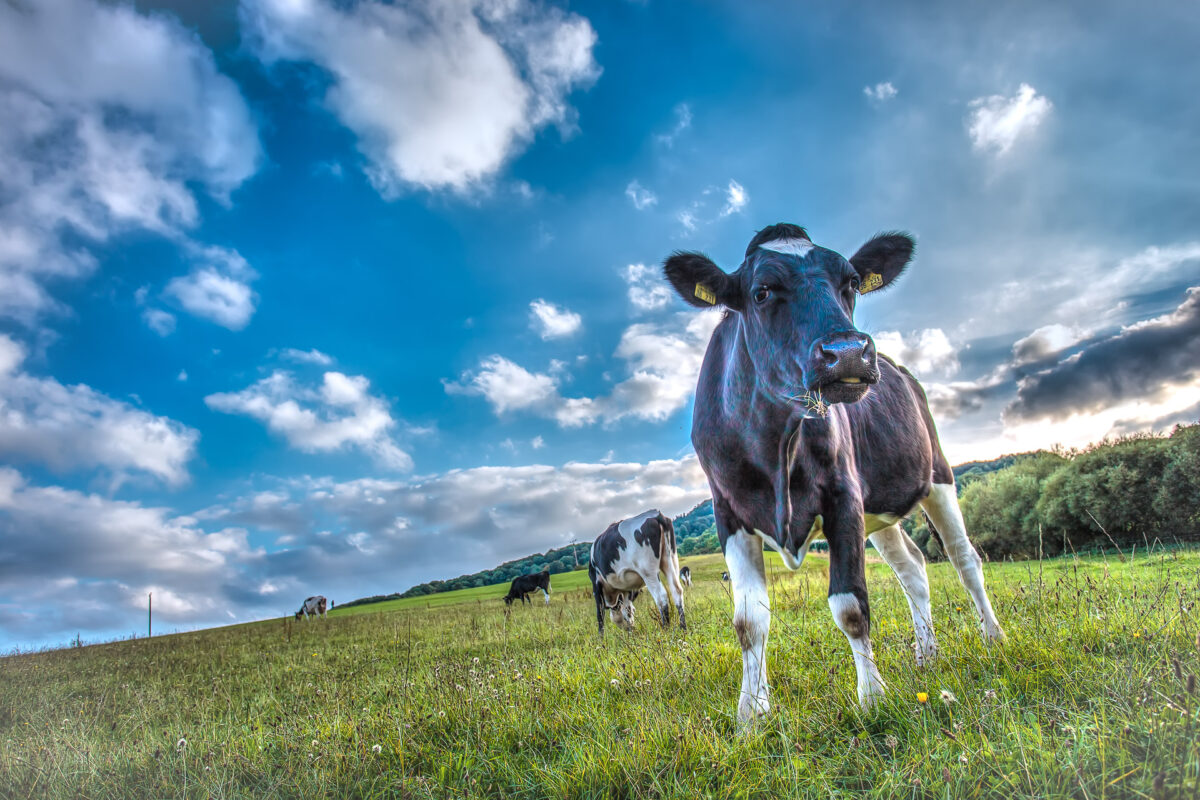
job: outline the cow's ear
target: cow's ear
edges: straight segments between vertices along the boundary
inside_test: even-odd
[[[692,252],[676,252],[664,262],[663,271],[664,275],[684,301],[695,307],[705,308],[721,305],[740,312],[744,305],[740,283],[704,255]]]
[[[860,275],[860,284],[859,293],[864,294],[879,289],[889,284],[902,273],[914,254],[915,244],[910,235],[903,233],[884,233],[876,236],[863,245],[848,261]]]

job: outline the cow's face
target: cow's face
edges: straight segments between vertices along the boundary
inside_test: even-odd
[[[754,366],[758,385],[777,401],[809,407],[823,403],[851,402],[861,399],[879,379],[875,346],[870,337],[854,328],[853,313],[857,296],[886,286],[901,273],[911,257],[914,245],[906,234],[885,234],[873,238],[848,260],[833,251],[812,244],[803,228],[782,224],[763,229],[752,241],[739,270],[729,275],[699,253],[676,253],[664,263],[664,273],[681,297],[696,307],[724,306],[739,316],[746,348]]]

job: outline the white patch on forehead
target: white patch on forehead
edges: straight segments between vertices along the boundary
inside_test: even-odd
[[[794,255],[803,258],[813,249],[814,245],[808,240],[797,238],[784,238],[761,244],[760,248],[784,254]]]

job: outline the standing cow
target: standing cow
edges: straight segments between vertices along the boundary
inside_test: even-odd
[[[920,504],[938,530],[947,553],[977,608],[986,639],[1004,638],[984,588],[980,558],[968,540],[958,505],[953,475],[942,451],[922,388],[908,371],[876,353],[872,339],[856,329],[852,321],[857,296],[886,286],[904,270],[915,246],[907,234],[883,234],[871,239],[850,259],[813,244],[803,227],[781,223],[762,230],[751,240],[740,268],[729,275],[701,253],[676,252],[664,264],[665,277],[689,304],[699,307],[723,306],[728,311],[712,335],[698,380],[691,440],[711,486],[717,530],[732,581],[735,629],[743,654],[743,678],[738,707],[739,722],[746,724],[770,709],[765,655],[770,621],[769,597],[764,572],[763,543],[779,552],[788,568],[798,568],[811,540],[822,535],[829,544],[829,605],[835,621],[849,642],[856,668],[858,698],[865,708],[882,696],[885,686],[874,663],[864,568],[864,539],[868,534],[880,554],[895,571],[908,599],[915,629],[917,661],[926,662],[936,654],[924,557],[897,523]]]
[[[680,569],[679,574],[680,580],[683,585],[690,587],[692,583],[691,571],[689,566],[685,566]]]
[[[310,615],[318,616],[327,618],[327,599],[323,596],[313,596],[306,599],[300,608],[295,614],[295,620],[300,620],[302,615],[306,621]]]
[[[644,586],[655,600],[662,625],[669,628],[670,612],[668,596],[659,578],[660,571],[665,575],[679,615],[680,627],[686,629],[682,587],[680,583],[675,534],[671,520],[657,510],[649,510],[637,516],[611,524],[593,543],[589,563],[589,576],[592,581],[599,631],[602,636],[604,628],[604,610],[608,609],[611,621],[630,630],[634,623],[634,600]]]
[[[516,599],[528,603],[529,601],[527,595],[540,589],[544,595],[544,601],[547,605],[550,601],[550,574],[547,567],[542,572],[530,575],[519,576],[513,580],[508,593],[503,599],[506,604],[510,606]]]

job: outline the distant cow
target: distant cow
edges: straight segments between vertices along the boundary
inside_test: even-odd
[[[632,518],[613,523],[593,542],[589,563],[589,574],[593,587],[599,631],[603,635],[604,625],[603,611],[608,608],[610,620],[630,630],[634,623],[634,600],[643,586],[649,591],[657,604],[660,620],[664,627],[669,627],[670,615],[668,596],[659,578],[660,571],[665,575],[679,615],[680,627],[686,630],[686,624],[674,529],[670,519],[657,510],[649,510]]]
[[[306,619],[311,615],[323,617],[327,617],[327,599],[323,596],[313,596],[306,599],[299,610],[295,614],[295,620],[300,620],[302,616]]]
[[[540,573],[519,576],[513,580],[508,593],[503,599],[507,605],[511,605],[515,599],[525,602],[530,602],[527,595],[540,589],[543,593],[545,603],[550,603],[550,574],[547,567]]]
[[[789,568],[798,568],[813,538],[824,537],[829,545],[829,606],[835,622],[848,640],[856,669],[858,698],[865,708],[882,696],[885,688],[872,652],[863,542],[867,535],[895,572],[908,598],[916,635],[918,662],[928,661],[936,651],[923,555],[897,523],[919,505],[927,512],[978,612],[986,639],[1004,637],[984,588],[981,560],[966,535],[950,465],[943,453],[922,387],[908,371],[878,353],[871,338],[854,327],[853,316],[858,296],[885,287],[903,272],[915,248],[910,236],[894,233],[877,235],[849,258],[813,244],[803,227],[781,223],[761,230],[750,242],[739,269],[729,274],[700,253],[676,252],[664,262],[664,275],[684,300],[696,307],[722,306],[727,310],[710,338],[695,396],[691,441],[712,490],[716,528],[732,581],[735,631],[743,653],[743,677],[737,719],[744,724],[769,711],[766,648],[771,619],[762,545],[775,549]]]
[[[679,575],[681,582],[685,585],[689,587],[692,585],[691,571],[689,566],[685,566],[680,569]]]
[[[728,582],[730,579],[728,571],[723,571],[721,575],[721,580],[724,582]]]

